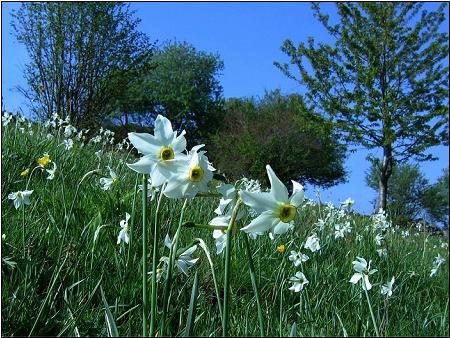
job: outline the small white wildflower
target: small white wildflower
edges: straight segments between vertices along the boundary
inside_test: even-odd
[[[309,258],[308,256],[300,252],[292,251],[291,250],[291,255],[288,257],[290,261],[292,261],[295,267],[299,266],[302,262],[306,262]]]
[[[8,195],[8,199],[12,200],[16,209],[23,205],[27,205],[31,204],[30,198],[29,198],[33,191],[34,190],[24,190],[26,191],[21,191],[13,192]]]
[[[310,283],[309,282],[306,278],[306,276],[301,272],[297,272],[295,275],[295,276],[289,278],[289,281],[293,283],[293,285],[288,289],[295,292],[299,292],[302,291],[306,284]]]
[[[320,243],[319,239],[315,233],[308,237],[304,246],[305,249],[309,249],[310,251],[315,252],[320,250]]]
[[[387,297],[391,297],[393,292],[393,285],[395,281],[394,275],[391,280],[391,281],[388,282],[381,287],[381,293],[382,295],[386,295]]]

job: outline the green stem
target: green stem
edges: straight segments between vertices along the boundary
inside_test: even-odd
[[[378,332],[378,327],[377,327],[374,315],[371,304],[366,287],[365,286],[363,282],[363,288],[365,292],[367,300],[369,307],[370,312],[372,320],[375,330],[377,336],[380,337],[379,330]]]
[[[158,252],[158,241],[159,233],[158,218],[161,201],[163,194],[164,188],[164,184],[161,188],[159,195],[156,209],[154,222],[153,241],[152,269],[151,292],[151,310],[150,333],[151,336],[155,336],[156,320],[156,316],[157,312],[156,308],[157,302],[157,274]],[[147,188],[145,188],[145,198],[147,198]],[[147,182],[145,182],[144,185],[146,187]]]
[[[148,317],[148,312],[147,277],[147,215],[147,176],[145,173],[142,177],[143,186],[142,193],[142,206],[143,210],[142,215],[143,215],[142,236],[142,280],[143,302],[143,336],[146,337],[148,336],[148,327],[147,323]],[[153,311],[152,313],[152,321],[154,320]]]
[[[177,252],[177,245],[180,233],[183,223],[184,212],[187,204],[188,199],[185,199],[182,207],[178,227],[172,241],[172,244],[170,248],[169,259],[166,278],[165,282],[163,300],[163,305],[161,321],[161,330],[160,335],[164,337],[166,327],[165,322],[166,322],[168,306],[168,302],[171,286],[173,270],[173,267],[175,260]]]
[[[231,271],[230,273],[231,265],[230,266],[231,249],[231,244],[232,230],[240,207],[242,203],[240,199],[239,199],[236,204],[233,210],[229,225],[227,231],[227,239],[225,251],[225,263],[224,286],[224,307],[222,325],[223,323],[223,332],[222,336],[226,337],[228,334],[228,328],[230,308],[229,295],[229,290],[230,286],[229,284]]]
[[[258,286],[257,284],[255,270],[253,260],[251,250],[247,234],[244,234],[244,242],[248,259],[249,263],[250,275],[253,289],[255,294],[257,305],[259,322],[260,326],[260,336],[263,337],[264,335],[264,328],[263,315],[260,300],[260,296]]]
[[[135,188],[133,198],[132,210],[131,214],[130,225],[128,228],[130,240],[129,242],[127,256],[127,260],[126,267],[127,271],[130,264],[130,256],[131,246],[133,242],[133,235],[135,219],[135,210],[136,202],[137,190],[139,179],[139,174],[136,175]]]
[[[26,252],[25,245],[25,206],[26,205],[22,204],[22,232],[23,250],[23,256],[25,259],[25,250]]]

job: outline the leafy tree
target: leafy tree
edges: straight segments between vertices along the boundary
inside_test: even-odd
[[[25,74],[29,89],[20,88],[29,100],[33,112],[39,117],[48,117],[55,112],[64,117],[69,116],[74,124],[87,124],[106,115],[117,108],[111,98],[117,93],[117,88],[111,85],[120,81],[120,89],[128,88],[131,77],[122,75],[139,69],[151,54],[151,47],[146,36],[136,30],[139,20],[134,18],[129,6],[118,2],[28,2],[22,4],[19,10],[12,13],[14,20],[12,25],[17,39],[26,46],[31,61],[26,65]]]
[[[177,129],[186,129],[189,135],[190,142],[196,142],[205,141],[208,136],[216,130],[222,118],[223,107],[222,88],[219,82],[218,77],[223,67],[223,63],[217,55],[199,51],[191,45],[185,42],[179,43],[175,42],[166,44],[156,52],[152,59],[153,70],[145,78],[143,84],[146,97],[151,104],[151,108],[146,112],[144,121],[151,124],[159,113],[169,118]]]
[[[332,124],[319,115],[307,109],[301,96],[295,94],[283,97],[278,90],[266,94],[260,101],[253,98],[243,99],[229,99],[226,103],[224,123],[208,145],[208,154],[215,166],[231,179],[237,179],[243,176],[249,176],[267,183],[266,164],[270,164],[282,181],[289,186],[291,179],[326,187],[334,185],[344,180],[345,172],[343,165],[345,154],[345,147],[339,144],[336,139]]]
[[[418,164],[403,163],[399,165],[394,166],[390,180],[390,192],[387,199],[387,209],[388,213],[396,223],[405,225],[412,221],[416,221],[420,219],[425,219],[428,221],[441,223],[448,227],[448,168],[444,171],[443,175],[439,178],[435,184],[430,184],[421,171]],[[375,190],[379,189],[378,185],[380,172],[374,163],[366,174],[366,182],[368,186]]]
[[[432,221],[442,223],[444,227],[448,228],[449,220],[449,172],[447,167],[443,173],[438,179],[436,183],[427,189],[423,197],[423,205],[426,210],[429,217]]]
[[[435,11],[421,10],[423,3],[411,2],[343,2],[337,4],[340,23],[334,25],[329,22],[329,16],[323,13],[318,4],[313,4],[314,14],[336,41],[333,46],[324,43],[316,44],[313,38],[295,48],[293,42],[287,39],[281,48],[290,58],[290,63],[297,67],[300,75],[296,76],[288,64],[275,63],[287,76],[306,86],[309,90],[306,96],[308,104],[336,122],[345,140],[353,144],[359,144],[369,149],[382,149],[382,159],[376,162],[373,156],[368,157],[379,169],[379,200],[381,208],[386,209],[388,183],[395,162],[401,163],[413,158],[422,161],[435,159],[432,155],[425,153],[428,147],[444,142],[448,145],[448,66],[444,64],[448,54],[448,33],[439,32],[439,27],[445,20],[445,3]]]

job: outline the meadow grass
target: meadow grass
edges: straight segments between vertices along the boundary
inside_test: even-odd
[[[2,129],[2,227],[2,336],[30,335],[96,336],[117,334],[133,336],[142,334],[142,194],[135,195],[136,174],[124,164],[136,161],[130,150],[118,151],[114,147],[88,144],[81,148],[77,141],[72,149],[64,150],[62,135],[47,140],[47,129],[37,123],[22,132],[12,123]],[[325,219],[326,204],[304,203],[293,230],[272,240],[266,234],[249,241],[259,287],[265,335],[289,336],[295,323],[298,336],[373,336],[375,331],[363,289],[348,282],[354,272],[352,263],[357,256],[372,260],[372,267],[379,270],[370,277],[373,287],[369,292],[375,321],[382,336],[448,336],[448,250],[440,246],[448,239],[410,229],[411,235],[403,239],[400,228],[386,233],[384,246],[389,254],[385,257],[377,255],[373,232],[366,230],[372,221],[369,217],[350,212],[353,231],[344,238],[335,239],[333,224],[327,224],[321,232],[315,227],[319,218]],[[189,315],[195,314],[189,329],[189,334],[201,336],[221,336],[222,330],[221,319],[210,266],[200,246],[193,255],[200,258],[187,277],[175,269],[168,309],[166,333],[170,335],[184,335]],[[231,258],[231,311],[229,321],[229,334],[237,336],[259,336],[260,332],[256,299],[252,286],[243,232],[235,230]],[[169,249],[163,245],[165,234],[173,236],[177,227],[183,201],[163,198],[161,202],[158,243],[160,255],[169,256]],[[184,247],[195,238],[202,238],[210,250],[220,293],[223,287],[224,255],[217,255],[211,231],[205,229],[181,228],[179,247]],[[188,202],[184,216],[185,221],[206,224],[215,216],[213,210],[218,206],[218,198],[199,197]],[[320,238],[321,250],[315,253],[302,249],[310,258],[297,269],[288,258],[291,250],[298,250],[313,231]],[[21,177],[20,173],[27,168],[35,168],[37,159],[47,152],[58,167],[54,180],[47,180],[47,173],[37,168],[31,176]],[[32,191],[31,204],[16,210],[7,194],[25,189],[29,180],[28,189]],[[117,236],[126,212],[132,213],[134,203],[135,212],[130,223],[130,244],[117,244]],[[304,290],[298,293],[287,290],[291,284],[287,279],[300,270],[305,274],[309,281]],[[114,169],[120,179],[107,191],[100,189],[99,178],[109,176],[108,165]],[[393,275],[395,279],[393,295],[387,299],[379,290]],[[430,277],[433,260],[439,252],[446,260],[434,277]],[[153,228],[149,226],[148,268],[152,266]],[[148,224],[152,224],[157,201],[148,199]],[[191,302],[191,293],[196,272],[198,279],[197,302]],[[163,283],[158,283],[158,311],[162,308]],[[244,227],[251,219],[247,215],[239,224]],[[287,246],[283,254],[276,250],[280,244]],[[102,148],[100,159],[94,153]],[[361,242],[356,239],[357,233],[363,236]],[[23,249],[23,235],[25,239],[25,253]],[[156,322],[159,329],[160,313]],[[212,188],[220,183],[213,181]],[[195,305],[195,312],[188,309]]]

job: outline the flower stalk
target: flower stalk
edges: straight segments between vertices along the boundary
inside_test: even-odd
[[[232,213],[229,225],[228,224],[227,235],[228,233],[225,251],[225,263],[224,286],[224,304],[222,324],[223,324],[223,332],[222,336],[228,336],[228,331],[230,308],[230,304],[229,299],[230,297],[229,292],[230,286],[229,284],[231,271],[231,264],[230,260],[231,256],[231,233],[238,214],[238,212],[242,204],[241,199],[238,199]]]
[[[143,184],[142,197],[142,205],[143,209],[142,216],[143,214],[142,237],[142,280],[143,302],[143,336],[146,337],[148,336],[148,326],[147,322],[148,318],[148,300],[147,287],[148,289],[147,280],[147,176],[145,173],[142,177]],[[152,307],[152,311],[151,324],[154,320],[153,305]],[[152,332],[152,324],[150,331]],[[153,304],[153,297],[152,299],[152,306]]]
[[[182,207],[180,216],[179,223],[177,230],[174,236],[172,244],[170,248],[169,259],[164,289],[163,300],[163,305],[161,321],[161,330],[160,335],[165,336],[166,322],[168,307],[168,303],[171,286],[172,281],[173,269],[173,265],[174,265],[177,252],[177,245],[181,228],[183,225],[183,221],[184,213],[187,203],[188,199],[185,199]]]

